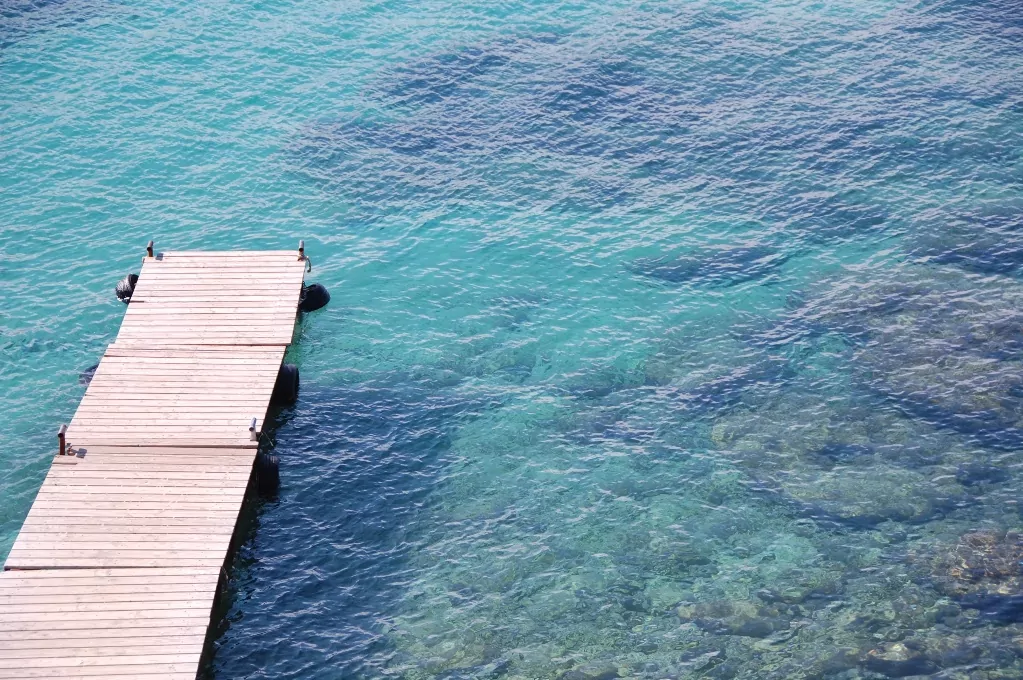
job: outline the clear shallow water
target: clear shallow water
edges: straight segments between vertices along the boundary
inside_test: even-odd
[[[304,237],[332,306],[305,319],[293,354],[304,375],[300,403],[280,415],[281,496],[253,510],[208,675],[215,678],[732,678],[1015,678],[1023,675],[1020,515],[1023,397],[1021,187],[1023,16],[1018,2],[764,2],[625,4],[204,3],[0,2],[0,282],[3,292],[0,380],[8,396],[0,430],[0,556],[7,553],[47,467],[55,426],[70,417],[84,389],[77,378],[113,337],[123,312],[111,290],[153,237],[161,248],[288,248]]]

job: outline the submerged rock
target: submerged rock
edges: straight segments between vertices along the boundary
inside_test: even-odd
[[[943,428],[966,434],[982,445],[1010,450],[1023,446],[1023,310],[1023,284],[968,276],[956,270],[908,267],[881,281],[831,281],[821,294],[795,315],[804,322],[819,324],[850,339],[855,346],[851,358],[856,383],[885,398],[910,415]]]
[[[821,521],[867,528],[889,520],[919,524],[967,502],[966,490],[951,476],[929,471],[950,457],[966,455],[957,443],[933,431],[925,424],[912,421],[895,412],[845,394],[823,394],[808,386],[804,389],[793,388],[771,402],[752,409],[739,409],[716,420],[710,438],[720,452],[749,475],[752,489],[773,497],[796,512]]]
[[[789,629],[792,617],[788,608],[784,605],[764,605],[751,601],[721,601],[680,605],[675,612],[681,621],[694,623],[701,629],[710,633],[755,638],[766,638],[776,632]]]
[[[561,680],[612,680],[620,677],[619,671],[617,667],[611,664],[598,664],[585,665],[567,672],[561,676]]]
[[[977,603],[987,595],[1019,596],[1023,591],[1023,532],[1017,531],[1004,532],[985,530],[963,534],[952,548],[943,544],[935,545],[933,555],[912,555],[911,559],[930,563],[935,586],[944,594],[958,598],[971,598]]]
[[[915,471],[885,466],[878,466],[865,469],[851,470],[847,468],[818,475],[813,474],[779,479],[777,488],[788,498],[800,504],[800,509],[804,514],[821,521],[834,521],[856,527],[871,527],[886,521],[895,521],[915,524],[927,521],[965,503],[967,499],[960,486],[952,481],[937,482]]]
[[[938,666],[919,651],[911,649],[901,642],[883,645],[868,652],[863,661],[863,665],[870,670],[890,677],[897,678],[920,675],[930,675],[938,670]]]

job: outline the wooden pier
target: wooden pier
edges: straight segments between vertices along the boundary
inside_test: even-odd
[[[285,351],[292,339],[307,260],[302,246],[299,251],[154,253],[150,247],[116,340],[108,347],[77,410],[0,575],[0,679],[39,678],[194,679],[199,669],[213,606],[247,490],[252,486],[259,437]]]

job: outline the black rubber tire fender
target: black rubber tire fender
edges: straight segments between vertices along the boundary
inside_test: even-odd
[[[278,405],[288,405],[292,404],[297,400],[299,388],[299,371],[297,365],[285,363],[280,366],[279,371],[271,398],[271,403]]]
[[[130,273],[117,283],[115,290],[116,297],[125,304],[129,303],[139,278],[139,274]]]
[[[260,494],[267,495],[271,495],[277,492],[280,483],[279,468],[279,458],[277,455],[261,452],[257,454],[256,465],[256,478],[257,488]]]

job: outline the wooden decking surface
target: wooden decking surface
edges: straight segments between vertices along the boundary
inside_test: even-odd
[[[220,566],[200,568],[194,567],[5,571],[0,579],[0,678],[93,678],[194,680],[199,665],[220,574]]]
[[[68,428],[67,438],[78,456],[56,456],[0,574],[0,678],[195,678],[198,669],[217,586],[251,476],[257,445],[248,431],[253,417],[261,431],[279,367],[292,336],[305,266],[294,251],[275,252],[169,253],[146,260],[116,341],[107,350]]]
[[[141,446],[145,445],[250,447],[249,427],[254,416],[261,427],[286,346],[217,345],[220,349],[192,346],[140,348],[134,345],[122,346],[118,341],[107,350],[69,426],[67,438],[78,447],[98,443],[106,445]]]

